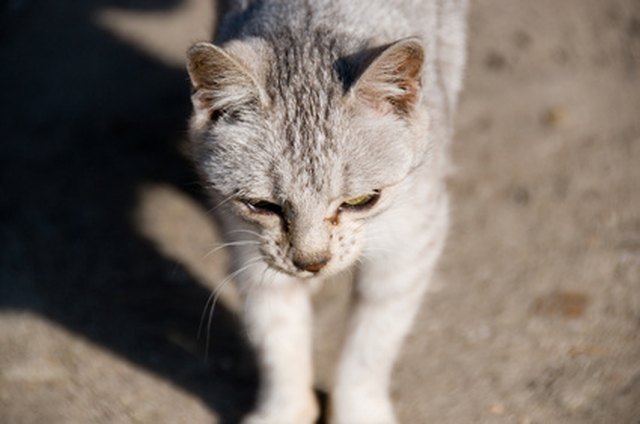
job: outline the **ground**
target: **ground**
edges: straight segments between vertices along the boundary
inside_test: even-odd
[[[2,94],[0,171],[0,423],[235,423],[254,401],[256,377],[252,359],[234,314],[233,292],[225,289],[211,320],[209,352],[205,352],[206,337],[197,338],[199,320],[210,291],[224,278],[225,252],[206,256],[218,239],[194,177],[181,152],[189,106],[183,52],[191,42],[208,38],[213,25],[213,6],[208,0],[82,0],[55,2],[21,0],[0,5],[0,90]],[[451,236],[431,289],[393,375],[393,397],[402,423],[638,424],[640,417],[640,6],[636,0],[472,0],[468,74],[458,116],[453,156],[457,169],[450,181],[453,203]],[[328,380],[346,296],[338,281],[315,299],[320,313],[316,358],[319,388]]]

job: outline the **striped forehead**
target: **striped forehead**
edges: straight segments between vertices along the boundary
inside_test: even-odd
[[[306,33],[304,40],[295,39],[292,32],[282,31],[278,36],[278,42],[274,46],[274,54],[266,85],[274,109],[277,113],[278,129],[278,137],[282,147],[282,159],[287,161],[296,184],[302,188],[320,191],[327,187],[330,172],[337,159],[336,144],[337,106],[343,93],[342,85],[334,67],[337,57],[332,39],[323,37],[319,32]]]

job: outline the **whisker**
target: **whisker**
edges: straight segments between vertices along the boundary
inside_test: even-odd
[[[257,237],[261,239],[263,239],[266,237],[261,234],[255,231],[250,230],[246,229],[235,229],[237,230],[232,230],[225,233],[225,235],[227,235],[239,233],[243,233],[250,234]]]
[[[268,266],[263,270],[261,277],[261,278],[257,285],[259,286],[263,284],[265,277],[266,273],[272,269]]]
[[[217,246],[204,255],[202,259],[206,259],[207,258],[218,251],[227,247],[237,246],[252,245],[259,245],[260,243],[259,241],[251,240],[240,240],[242,241],[238,241],[223,243]]]
[[[198,339],[201,338],[205,315],[207,317],[207,309],[209,309],[207,327],[205,347],[205,358],[208,358],[209,354],[211,326],[215,307],[222,292],[222,289],[235,277],[244,271],[251,267],[259,264],[263,260],[262,256],[250,259],[244,266],[230,274],[214,289],[207,300],[201,317],[197,335]]]
[[[248,290],[244,296],[243,302],[246,303],[242,306],[246,309],[251,309],[250,303],[252,302],[252,298],[256,290],[261,288],[263,282],[262,278],[259,284],[253,284],[249,285]],[[245,332],[245,337],[249,338],[250,337],[247,326],[244,326],[243,328]],[[268,271],[273,271],[268,265],[262,275]]]
[[[218,204],[214,206],[206,211],[206,215],[210,215],[216,211],[221,207],[231,200],[234,196],[235,195],[231,195],[229,196],[217,203]]]
[[[278,275],[278,272],[274,270],[273,269],[272,276],[270,283],[269,282],[268,286],[273,286],[274,282]],[[267,308],[272,309],[272,303],[270,302],[271,298],[269,297],[267,297]]]

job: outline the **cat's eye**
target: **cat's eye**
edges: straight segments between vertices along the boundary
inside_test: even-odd
[[[375,190],[371,193],[355,197],[347,200],[343,202],[340,206],[340,210],[364,210],[369,208],[373,206],[378,200],[380,196],[380,190]]]
[[[282,208],[278,205],[274,203],[262,200],[243,199],[241,201],[248,209],[254,213],[263,214],[267,215],[268,214],[282,216],[283,214]]]

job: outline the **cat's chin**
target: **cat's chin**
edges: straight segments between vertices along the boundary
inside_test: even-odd
[[[306,271],[295,271],[287,270],[277,267],[270,265],[271,268],[278,272],[294,277],[304,280],[309,280],[317,278],[323,278],[332,274],[330,273],[322,272],[314,273]]]
[[[340,269],[335,269],[332,267],[323,269],[319,272],[313,273],[314,272],[285,269],[277,265],[267,262],[268,267],[274,271],[283,274],[303,280],[311,281],[312,280],[323,279],[334,275],[340,272]]]

